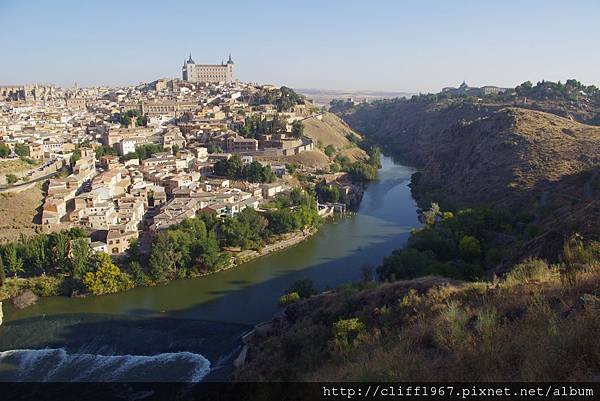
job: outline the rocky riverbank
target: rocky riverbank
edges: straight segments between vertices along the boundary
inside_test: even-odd
[[[265,256],[271,253],[286,249],[299,243],[309,238],[318,232],[318,228],[309,228],[301,231],[285,234],[279,237],[275,242],[268,244],[259,250],[251,250],[241,251],[234,256],[234,262],[231,267],[236,266],[240,266],[243,264],[260,257]]]

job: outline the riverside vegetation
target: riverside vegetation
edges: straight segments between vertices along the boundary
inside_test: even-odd
[[[192,277],[217,271],[232,265],[230,248],[243,250],[259,249],[268,243],[276,242],[281,235],[318,225],[320,221],[314,200],[315,193],[294,189],[288,194],[281,195],[265,206],[266,212],[261,214],[252,209],[246,209],[234,217],[220,219],[211,215],[203,214],[160,232],[154,237],[149,256],[142,253],[135,242],[122,259],[114,260],[105,253],[92,254],[86,239],[87,233],[80,229],[65,230],[49,234],[39,234],[29,237],[22,236],[19,241],[0,245],[0,299],[12,298],[28,288],[40,296],[89,293],[97,295],[126,290],[134,286],[149,285],[178,278]]]
[[[274,318],[268,328],[250,337],[247,363],[236,372],[236,381],[280,380],[363,381],[465,380],[470,381],[595,380],[600,367],[600,260],[600,186],[598,165],[600,156],[600,90],[571,79],[565,83],[540,82],[535,85],[527,82],[502,94],[480,97],[431,94],[356,106],[345,102],[333,102],[332,109],[371,143],[379,145],[403,162],[422,167],[412,178],[412,191],[422,209],[423,228],[413,231],[405,247],[387,256],[377,270],[365,268],[362,281],[320,294],[303,296],[293,285],[280,300],[285,313]]]

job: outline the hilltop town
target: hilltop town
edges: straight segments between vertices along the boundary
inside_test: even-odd
[[[233,78],[233,59],[219,65],[196,65],[190,55],[182,67],[182,79],[161,79],[148,83],[125,87],[61,88],[49,85],[0,86],[0,164],[2,168],[0,210],[3,216],[3,241],[27,241],[30,236],[75,231],[88,242],[84,254],[104,253],[121,260],[135,243],[135,254],[149,255],[158,234],[201,215],[226,221],[249,209],[263,214],[294,191],[305,194],[315,204],[307,207],[323,218],[360,202],[363,182],[373,178],[374,172],[366,152],[359,147],[361,138],[336,117],[316,107],[305,97],[288,88],[239,82]],[[14,263],[28,259],[24,252],[19,251]],[[299,205],[283,204],[292,211]],[[72,258],[70,243],[65,257]],[[220,238],[221,248],[229,242]]]

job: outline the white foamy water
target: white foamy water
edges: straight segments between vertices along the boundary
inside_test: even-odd
[[[63,348],[55,349],[29,349],[11,350],[0,352],[0,381],[73,382],[81,381],[108,382],[138,382],[142,381],[163,382],[200,382],[210,371],[210,362],[203,355],[187,352],[164,353],[150,356],[140,355],[103,355],[83,353],[69,353]]]

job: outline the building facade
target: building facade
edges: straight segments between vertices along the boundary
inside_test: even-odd
[[[188,60],[184,62],[182,69],[182,77],[184,81],[193,82],[232,82],[234,79],[234,63],[230,54],[227,63],[224,63],[212,65],[196,64],[190,55]]]

